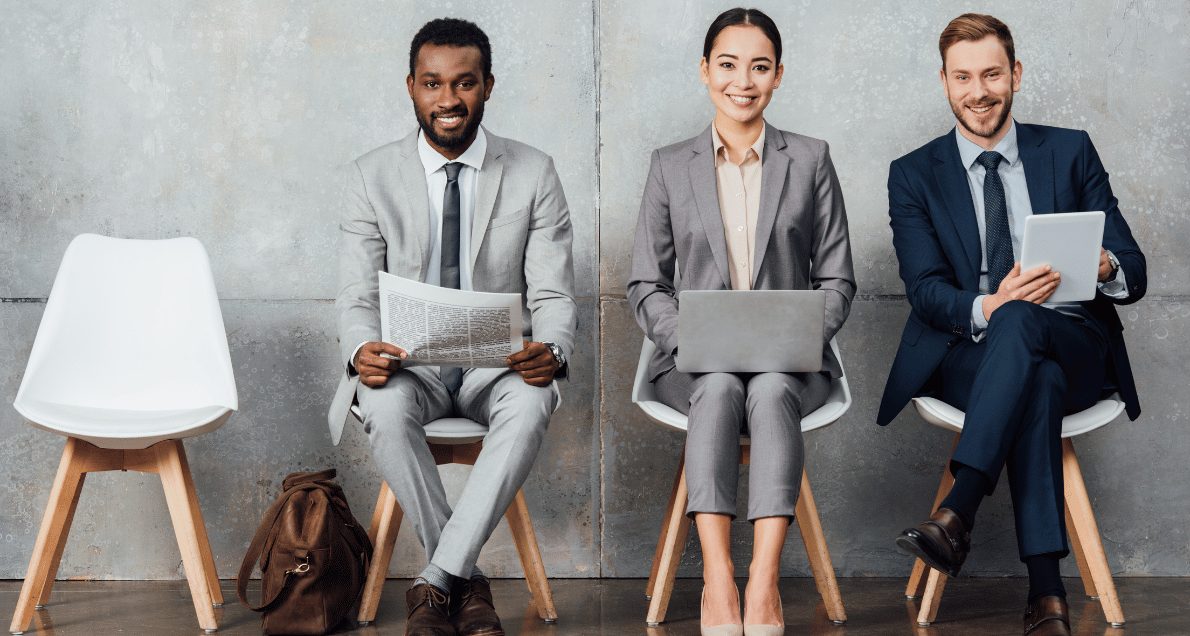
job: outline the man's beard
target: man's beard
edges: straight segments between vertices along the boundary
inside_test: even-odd
[[[1002,130],[1008,119],[1011,113],[1013,97],[1011,91],[1006,98],[1002,101],[1002,109],[999,116],[990,130],[986,129],[982,130],[977,129],[967,122],[964,116],[966,104],[951,104],[952,111],[961,126],[970,133],[979,137],[988,138],[992,138]],[[974,105],[982,105],[978,103]]]
[[[420,127],[428,139],[437,147],[450,150],[464,150],[463,145],[473,138],[482,121],[484,112],[482,102],[474,112],[474,117],[466,120],[466,124],[459,130],[443,134],[438,132],[433,126],[433,117],[457,115],[467,119],[469,112],[466,108],[462,106],[452,111],[435,112],[427,116],[415,110],[415,114]]]

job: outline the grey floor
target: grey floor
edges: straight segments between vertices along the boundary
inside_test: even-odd
[[[850,634],[940,636],[948,635],[1019,634],[1026,580],[1020,579],[958,579],[947,584],[937,623],[926,629],[914,625],[915,603],[903,598],[904,579],[849,578],[839,580],[849,620],[845,626],[834,626],[827,620],[811,579],[783,579],[782,585],[787,633],[838,636]],[[685,635],[698,633],[698,579],[678,580],[666,624],[658,628],[645,628],[644,580],[563,579],[550,581],[560,619],[554,626],[539,622],[522,580],[493,580],[493,590],[507,633],[557,636],[611,634]],[[59,582],[48,608],[37,613],[29,633],[61,635],[106,634],[149,635],[200,634],[184,580],[148,582]],[[1127,622],[1125,629],[1113,629],[1104,622],[1098,603],[1072,592],[1073,631],[1077,636],[1102,635],[1106,636],[1190,634],[1190,578],[1129,578],[1116,580]],[[389,580],[375,624],[343,633],[361,635],[402,634],[404,621],[403,596],[408,580]],[[259,617],[236,603],[233,582],[223,581],[226,606],[219,610],[220,634],[260,634]],[[20,581],[0,581],[0,619],[10,621],[19,591]],[[1077,580],[1066,581],[1070,592],[1082,591]]]

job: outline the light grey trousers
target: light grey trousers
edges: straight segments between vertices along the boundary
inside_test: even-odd
[[[373,389],[360,384],[357,395],[374,461],[417,533],[430,562],[453,575],[468,579],[482,548],[527,477],[537,455],[558,397],[553,387],[532,387],[517,374],[506,369],[466,369],[458,393],[452,396],[440,380],[437,367],[416,367],[395,372],[383,387]],[[424,425],[442,417],[466,417],[489,427],[483,448],[452,511],[425,436]]]
[[[762,373],[754,374],[712,373],[692,375],[673,369],[655,379],[656,392],[662,402],[688,416],[688,429],[685,450],[685,469],[689,495],[686,514],[713,513],[735,516],[740,454],[740,435],[745,434],[751,437],[749,480],[748,520],[777,516],[794,517],[804,462],[801,426],[802,416],[822,406],[829,394],[831,379],[827,373]]]

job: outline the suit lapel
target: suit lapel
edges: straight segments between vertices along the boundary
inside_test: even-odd
[[[974,282],[968,280],[964,286],[978,285],[982,250],[974,205],[966,172],[958,152],[958,148],[953,132],[937,140],[933,155],[935,160],[934,174],[937,185],[944,198],[947,213],[942,215],[949,219],[958,237],[968,264],[968,274],[973,276]]]
[[[1052,151],[1043,144],[1044,138],[1025,125],[1015,124],[1017,128],[1017,141],[1025,173],[1031,206],[1034,214],[1042,214],[1056,212],[1054,173]]]
[[[403,161],[399,162],[398,169],[405,202],[409,210],[409,226],[411,235],[407,239],[406,245],[411,243],[419,249],[421,266],[418,274],[418,280],[424,282],[431,252],[430,221],[430,207],[425,171],[417,150],[417,132],[405,137],[402,143]]]
[[[728,263],[726,240],[718,201],[716,169],[710,127],[698,139],[688,165],[689,175],[699,217],[710,246],[717,267],[727,290],[732,288]]]
[[[788,173],[791,159],[784,151],[786,144],[784,138],[778,130],[766,124],[764,151],[762,162],[761,190],[756,231],[752,278],[752,288],[755,288],[778,212],[780,203],[788,181]]]
[[[477,196],[475,203],[473,223],[471,230],[471,241],[469,259],[470,268],[474,270],[476,260],[486,234],[486,230],[492,216],[502,177],[504,146],[502,139],[493,135],[485,130],[487,145],[483,166],[478,175]]]

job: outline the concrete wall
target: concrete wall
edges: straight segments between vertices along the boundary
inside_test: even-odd
[[[531,143],[554,155],[572,210],[581,318],[574,376],[526,489],[549,571],[556,576],[645,576],[682,439],[645,421],[627,400],[641,336],[623,300],[631,237],[650,149],[699,133],[713,115],[696,70],[705,27],[723,3],[601,0],[566,2],[496,2],[352,4],[94,2],[5,6],[0,37],[0,399],[14,398],[59,258],[71,237],[84,231],[143,238],[196,235],[211,253],[240,389],[241,410],[221,430],[186,443],[220,572],[232,575],[260,515],[288,471],[336,465],[358,517],[368,518],[379,482],[360,430],[349,430],[341,447],[331,447],[323,422],[335,378],[334,273],[335,167],[414,128],[404,84],[409,38],[426,19],[448,14],[476,20],[492,37],[497,85],[484,122],[495,132]],[[1182,248],[1190,231],[1181,203],[1190,198],[1190,169],[1184,159],[1190,137],[1190,3],[1080,3],[1062,6],[1014,2],[969,6],[996,13],[1013,27],[1026,80],[1015,106],[1019,120],[1089,129],[1112,176],[1114,189],[1150,264],[1150,296],[1122,311],[1145,412],[1077,440],[1112,569],[1123,575],[1189,575],[1190,552],[1184,525],[1190,490],[1178,469],[1190,443],[1181,433],[1186,416],[1182,360],[1190,343],[1190,258]],[[903,575],[909,561],[894,551],[891,537],[927,512],[950,440],[907,413],[887,429],[874,426],[874,411],[907,309],[887,231],[886,163],[949,129],[953,122],[937,82],[936,34],[958,10],[950,3],[868,3],[764,3],[785,36],[786,80],[766,114],[773,125],[829,140],[847,199],[860,292],[840,341],[856,404],[837,425],[807,436],[808,467],[835,564],[843,575]],[[182,574],[156,478],[107,473],[89,478],[60,575],[109,578],[175,578]],[[62,441],[27,425],[13,410],[0,410],[0,578],[23,577]],[[968,569],[975,574],[1019,573],[1010,511],[1002,491],[984,509]],[[492,575],[519,575],[520,567],[503,527],[480,559]],[[405,531],[391,572],[408,575],[423,564],[411,532]],[[808,573],[795,535],[788,544],[787,573]],[[741,521],[735,538],[741,565],[748,560],[747,526]],[[698,551],[693,537],[683,574],[697,573]],[[447,482],[456,492],[467,471],[446,468]]]

